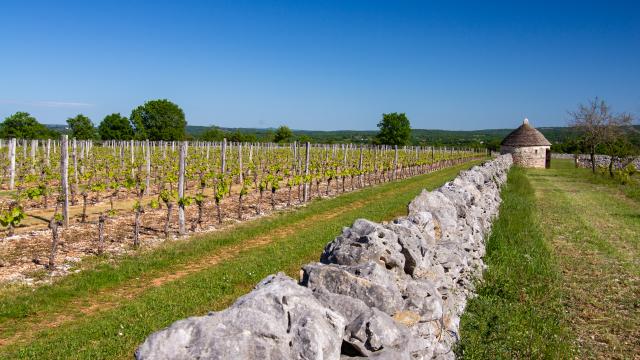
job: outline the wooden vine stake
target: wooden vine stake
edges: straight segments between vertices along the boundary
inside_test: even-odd
[[[68,227],[69,223],[69,198],[68,167],[69,163],[68,142],[68,135],[61,135],[61,189],[63,206],[62,210],[63,222],[64,227]]]
[[[186,232],[185,225],[185,209],[184,196],[185,168],[186,146],[186,142],[182,141],[180,145],[179,164],[178,192],[179,202],[179,208],[178,212],[179,222],[179,234],[183,236]]]
[[[293,158],[292,162],[293,168],[292,170],[294,174],[297,174],[298,168],[297,170],[298,158],[298,142],[296,141],[294,141],[292,145],[293,147]]]
[[[17,140],[14,138],[12,138],[9,143],[9,147],[10,169],[10,178],[9,189],[14,191],[16,172],[16,152]]]
[[[363,168],[363,148],[360,144],[359,162],[358,168],[359,172],[358,178],[359,176],[359,183],[360,187],[363,187],[364,185],[363,180],[363,176],[362,172]]]
[[[31,154],[30,152],[31,160],[31,174],[35,174],[36,172],[36,153],[38,145],[38,140],[32,140],[31,143]]]
[[[51,139],[47,139],[46,152],[46,163],[47,167],[50,166],[50,162],[51,144]]]
[[[225,174],[226,164],[226,155],[227,139],[223,137],[223,141],[221,147],[221,174],[223,175]]]
[[[396,180],[397,178],[398,160],[398,149],[397,145],[394,145],[395,153],[394,162],[393,179]]]
[[[305,174],[303,193],[303,200],[305,203],[308,201],[309,189],[309,183],[307,178],[308,178],[309,173],[310,151],[310,143],[306,141],[305,165]]]
[[[76,205],[77,201],[76,198],[78,190],[78,185],[79,181],[78,174],[78,168],[77,145],[77,141],[74,137],[72,143],[72,156],[74,175],[74,180],[71,193],[71,201],[72,205]]]
[[[134,140],[130,140],[130,146],[131,164],[131,175],[133,179],[135,176],[135,165],[134,167],[135,161],[135,153],[134,148],[135,150]]]
[[[238,159],[239,173],[238,182],[241,186],[242,185],[244,181],[243,172],[243,164],[242,143],[238,143]]]
[[[146,154],[145,152],[146,162],[146,177],[145,188],[144,192],[146,196],[150,194],[150,189],[149,191],[150,186],[151,168],[151,152],[149,144],[149,140],[146,140],[145,146]]]

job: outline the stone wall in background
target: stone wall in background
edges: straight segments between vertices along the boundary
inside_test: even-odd
[[[281,273],[268,276],[226,310],[181,320],[149,336],[135,353],[138,359],[341,359],[453,359],[452,347],[459,338],[458,327],[467,299],[474,291],[474,280],[482,275],[484,268],[485,239],[498,212],[500,201],[500,187],[505,183],[512,160],[511,155],[501,155],[495,159],[461,173],[456,179],[431,192],[424,191],[410,203],[408,215],[385,224],[359,219],[325,247],[319,262],[304,265],[299,282]]]
[[[565,154],[553,153],[551,158],[558,159],[571,159],[575,161],[578,167],[585,168],[591,168],[591,160],[590,155],[586,154]],[[632,164],[638,169],[640,169],[640,157],[635,158],[631,158],[620,160],[614,160],[614,168],[619,169],[628,165],[628,164]],[[608,168],[610,161],[611,157],[607,155],[595,155],[595,161],[597,167],[601,167]]]
[[[572,154],[560,153],[552,153],[551,155],[552,159],[558,159],[571,160],[575,160],[576,155]]]

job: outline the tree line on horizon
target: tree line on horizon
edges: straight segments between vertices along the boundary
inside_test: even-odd
[[[166,99],[148,101],[134,109],[128,118],[118,113],[109,114],[96,127],[89,117],[82,114],[67,119],[67,132],[70,137],[82,140],[126,140],[177,141],[195,139],[186,131],[187,123],[183,110],[176,104]],[[221,141],[225,139],[236,142],[269,142],[284,143],[296,141],[305,142],[315,142],[310,135],[302,135],[296,136],[289,127],[282,125],[273,132],[269,131],[259,136],[255,134],[238,131],[226,131],[215,126],[211,126],[194,138],[205,141]],[[0,123],[0,138],[43,139],[58,138],[61,133],[38,122],[35,117],[26,112],[17,112]],[[395,145],[406,145],[410,143],[411,131],[409,120],[404,113],[384,114],[378,125],[380,131],[372,142],[380,144]]]
[[[405,113],[384,113],[378,124],[378,132],[370,131],[294,131],[283,125],[276,129],[243,129],[227,130],[213,126],[191,133],[187,131],[187,123],[183,110],[177,105],[166,99],[150,100],[133,109],[129,117],[117,113],[109,114],[96,126],[87,116],[80,114],[67,120],[67,127],[64,132],[77,139],[108,140],[132,140],[173,141],[188,140],[221,141],[225,138],[233,142],[272,142],[281,143],[294,142],[376,144],[394,145],[449,146],[490,149],[499,152],[501,139],[510,131],[505,129],[468,131],[427,130],[413,129]],[[0,138],[46,139],[59,137],[61,133],[40,123],[27,112],[17,112],[0,123]],[[607,149],[601,143],[593,149],[585,140],[587,136],[584,128],[571,123],[568,128],[556,128],[540,129],[552,143],[552,151],[566,153],[589,153],[593,151],[604,153]],[[632,126],[626,139],[624,149],[628,152],[640,148],[640,132]]]
[[[146,139],[153,140],[181,140],[185,138],[186,122],[184,112],[180,107],[166,99],[151,100],[132,110],[129,118],[118,113],[114,113],[106,116],[96,128],[90,118],[82,114],[67,119],[67,132],[71,137],[81,140],[142,140]],[[0,137],[5,138],[45,139],[58,137],[60,133],[40,123],[27,112],[17,112],[4,120],[0,125]]]

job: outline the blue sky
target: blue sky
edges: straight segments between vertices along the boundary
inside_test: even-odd
[[[183,107],[189,124],[234,127],[273,127],[284,124],[297,129],[374,129],[383,112],[406,112],[415,128],[461,129],[514,128],[527,116],[535,126],[566,125],[567,111],[598,95],[606,100],[617,110],[640,114],[640,1],[551,1],[466,2],[462,1],[235,1],[199,1],[76,1],[3,1],[0,5],[0,119],[18,111],[28,111],[44,123],[63,123],[67,118],[83,112],[97,124],[108,114],[116,111],[128,116],[133,108],[151,99],[166,98]]]

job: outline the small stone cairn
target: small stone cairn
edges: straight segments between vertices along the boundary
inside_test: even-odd
[[[511,155],[501,155],[495,159],[460,173],[458,177],[432,192],[424,191],[409,204],[409,215],[384,224],[359,219],[325,247],[319,262],[305,265],[302,269],[300,283],[281,273],[266,277],[249,293],[241,297],[229,308],[203,316],[184,319],[150,335],[135,353],[136,359],[256,359],[260,360],[291,359],[454,359],[452,348],[459,337],[459,322],[468,298],[474,294],[474,280],[482,275],[485,266],[482,259],[493,219],[497,216],[500,202],[500,188],[506,181],[508,170],[512,164]]]

